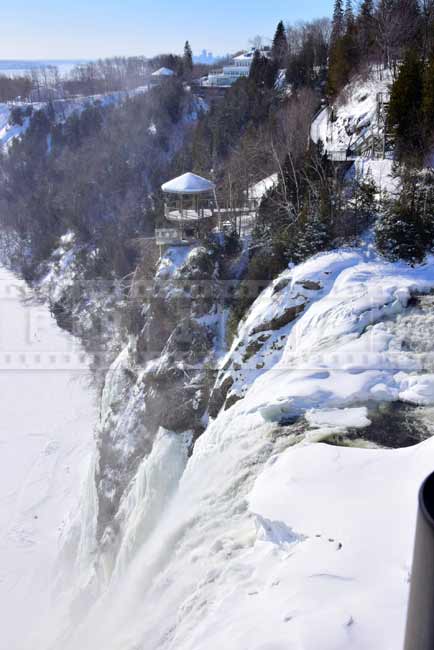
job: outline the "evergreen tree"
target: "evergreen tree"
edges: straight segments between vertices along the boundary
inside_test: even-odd
[[[330,52],[329,63],[327,87],[329,94],[336,95],[350,79],[352,72],[358,64],[359,58],[359,54],[353,28],[335,42]]]
[[[280,69],[286,67],[287,60],[288,54],[288,43],[284,25],[282,20],[280,21],[277,26],[274,38],[272,44],[272,49],[271,51],[273,60]]]
[[[423,123],[425,135],[428,139],[432,137],[434,124],[434,52],[428,61],[425,69],[424,78],[423,96],[422,105]]]
[[[187,40],[184,47],[183,62],[183,71],[186,76],[190,76],[193,70],[193,56],[191,46]]]
[[[345,28],[346,32],[350,31],[353,29],[354,25],[354,14],[353,9],[352,0],[346,0],[345,10],[344,15]]]
[[[359,39],[362,56],[366,57],[371,51],[375,42],[374,4],[372,0],[363,0],[363,1],[360,7],[360,12],[358,22]]]
[[[343,36],[344,32],[344,13],[342,0],[335,0],[333,16],[332,25],[331,42],[331,46],[333,46],[337,40]]]
[[[361,235],[363,231],[367,228],[375,214],[378,212],[376,198],[380,190],[376,185],[370,172],[362,178],[356,178],[355,181],[349,206],[351,214],[351,225],[353,228],[353,234],[357,237]]]
[[[409,50],[406,55],[400,68],[398,76],[392,87],[388,115],[388,121],[393,131],[397,156],[401,160],[411,160],[415,163],[420,160],[424,146],[422,128],[423,72],[423,64],[416,50]]]
[[[401,51],[404,51],[408,48],[420,47],[421,43],[417,39],[421,36],[420,31],[420,23],[421,13],[419,0],[396,0],[396,10],[395,14],[398,18],[401,25],[400,34],[400,43]]]
[[[291,257],[294,262],[299,263],[307,259],[313,255],[326,249],[330,241],[329,233],[325,224],[321,219],[316,209],[310,212],[306,208],[302,214],[299,221],[296,235],[293,239],[293,248]]]
[[[427,179],[421,179],[417,173],[405,171],[402,181],[402,189],[398,198],[388,202],[383,215],[377,223],[375,231],[377,248],[387,257],[392,260],[403,259],[413,264],[422,261],[427,252],[433,250],[434,238],[434,221],[432,217],[434,209],[434,196],[432,175]]]
[[[262,56],[257,48],[254,53],[249,73],[249,79],[256,83],[255,84],[259,85],[262,79]]]
[[[327,87],[329,94],[336,95],[349,80],[352,72],[359,62],[359,54],[356,37],[356,29],[351,0],[347,0],[344,14],[342,7],[342,1],[336,0],[332,28],[332,34],[329,55],[329,61]]]
[[[309,35],[304,42],[300,52],[290,57],[286,72],[286,80],[296,89],[305,86],[311,86],[315,80],[315,46],[313,41],[313,37]]]
[[[249,80],[254,82],[255,85],[260,88],[265,88],[272,89],[275,84],[278,70],[276,62],[260,54],[259,50],[255,50],[249,74]]]
[[[360,7],[360,18],[368,22],[372,21],[372,20],[374,16],[374,5],[373,0],[363,0]]]
[[[15,106],[11,111],[9,119],[9,124],[14,125],[23,126],[24,121],[24,117],[22,108],[18,106]]]

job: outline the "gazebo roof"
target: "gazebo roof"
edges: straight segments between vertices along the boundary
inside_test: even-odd
[[[189,172],[163,184],[162,187],[163,192],[177,194],[197,194],[211,192],[215,190],[215,184],[212,182],[195,174]]]
[[[174,71],[170,69],[165,67],[162,67],[160,68],[154,72],[150,75],[155,77],[158,76],[172,76],[174,75]]]

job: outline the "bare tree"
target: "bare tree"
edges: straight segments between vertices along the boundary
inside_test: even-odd
[[[408,46],[413,43],[417,33],[418,27],[418,18],[415,8],[415,4],[413,0],[399,0],[399,2],[394,2],[390,0],[380,0],[378,4],[375,16],[376,28],[376,39],[383,64],[395,74],[397,63]]]
[[[263,37],[260,35],[256,35],[248,40],[249,44],[252,48],[253,48],[257,50],[262,50],[263,48]]]
[[[428,56],[432,49],[434,44],[434,0],[420,0],[421,22],[421,28],[423,44],[422,47],[422,52],[424,59]]]

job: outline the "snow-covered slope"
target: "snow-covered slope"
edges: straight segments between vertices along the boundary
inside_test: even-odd
[[[404,312],[413,294],[428,292],[434,287],[434,259],[416,270],[404,264],[392,264],[379,260],[368,261],[345,268],[339,273],[327,295],[314,303],[296,322],[286,339],[282,359],[273,368],[273,375],[265,374],[250,390],[247,401],[250,409],[259,408],[265,418],[278,420],[296,417],[311,408],[341,408],[371,401],[392,401],[398,399],[418,404],[434,403],[434,375],[428,373],[427,359],[422,357],[419,350],[412,351],[404,347],[402,338],[397,337],[388,321]],[[341,253],[331,253],[313,259],[308,263],[322,262],[323,257],[339,258]]]
[[[371,70],[367,78],[363,79],[357,77],[348,84],[341,93],[333,106],[326,107],[318,114],[311,127],[311,137],[314,142],[321,141],[326,151],[331,152],[345,151],[349,148],[355,148],[362,149],[369,145],[373,135],[377,136],[382,127],[382,123],[377,111],[379,94],[385,96],[389,93],[392,80],[390,70]]]
[[[389,70],[372,69],[367,77],[363,79],[356,77],[344,88],[333,105],[325,107],[318,114],[311,125],[311,138],[314,143],[321,142],[330,159],[343,160],[347,157],[355,162],[349,175],[361,179],[374,181],[381,194],[395,192],[399,183],[393,173],[393,157],[389,151],[384,159],[382,153],[385,116],[379,98],[388,99],[392,78]],[[373,147],[377,155],[372,155]]]
[[[12,142],[14,138],[18,137],[28,128],[29,122],[29,118],[25,118],[22,126],[16,125],[11,125],[9,121],[12,107],[8,104],[0,103],[0,149],[6,149]]]
[[[142,86],[130,91],[121,91],[102,94],[64,99],[54,100],[51,104],[58,122],[63,122],[74,113],[80,113],[87,107],[97,104],[103,106],[108,106],[121,103],[130,97],[143,94],[148,90],[148,86]],[[21,107],[25,109],[31,106],[34,111],[42,110],[47,108],[47,103],[41,102],[13,102],[9,103],[0,103],[0,148],[8,148],[14,139],[18,137],[28,128],[30,121],[28,117],[24,118],[22,126],[18,125],[11,125],[9,122],[11,112],[14,107]]]

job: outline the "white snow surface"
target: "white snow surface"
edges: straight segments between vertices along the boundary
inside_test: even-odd
[[[380,196],[388,195],[392,195],[398,192],[400,185],[399,177],[396,177],[393,172],[393,160],[389,158],[381,159],[376,159],[360,157],[355,160],[352,168],[348,174],[358,179],[362,179],[366,180],[371,179],[375,184],[378,189]]]
[[[434,288],[434,261],[432,257],[424,266],[414,268],[402,263],[393,264],[379,260],[368,260],[341,270],[327,295],[314,302],[295,323],[287,337],[281,360],[273,368],[271,373],[266,373],[255,382],[246,399],[246,408],[260,410],[264,418],[278,420],[300,415],[310,408],[322,408],[355,406],[368,401],[393,401],[399,399],[417,404],[434,404],[433,378],[428,377],[419,354],[402,350],[402,341],[389,330],[387,320],[403,313],[412,295],[427,292]],[[340,253],[330,253],[317,259],[336,256]]]
[[[256,606],[258,618],[265,610],[273,629],[286,628],[287,646],[283,640],[271,647],[302,650],[345,650],[349,648],[368,650],[390,650],[402,648],[418,489],[421,482],[433,469],[434,441],[430,440],[415,447],[394,451],[339,448],[322,445],[301,445],[287,451],[268,465],[257,481],[249,499],[249,506],[265,524],[265,533],[256,545],[258,582],[263,581]],[[287,536],[280,540],[272,537],[285,527]]]
[[[252,200],[260,201],[268,191],[272,188],[277,185],[278,179],[278,174],[274,173],[256,183],[249,188],[249,199]]]
[[[33,647],[36,628],[50,628],[50,592],[62,536],[69,527],[68,513],[78,508],[84,477],[88,470],[93,444],[93,428],[96,417],[96,402],[89,380],[86,361],[77,343],[68,335],[60,331],[46,307],[31,301],[24,284],[7,271],[0,269],[0,384],[1,406],[0,435],[0,579],[1,647],[10,650],[29,650]]]

